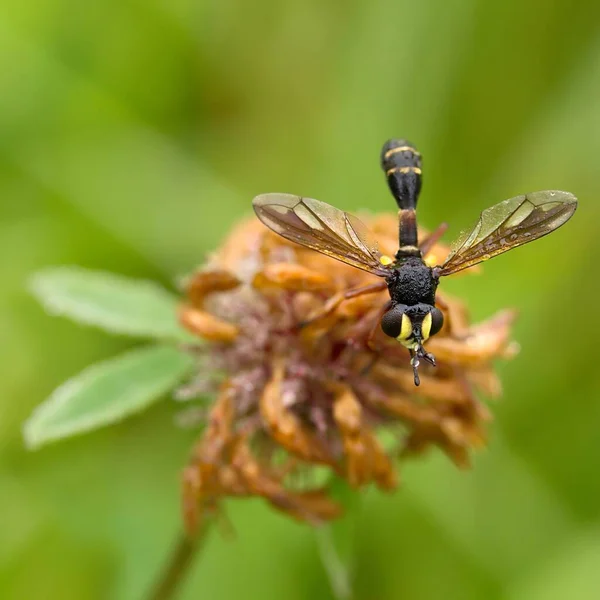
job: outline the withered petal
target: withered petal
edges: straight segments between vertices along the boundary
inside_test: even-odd
[[[192,276],[187,283],[188,300],[179,309],[179,319],[189,331],[208,341],[208,355],[214,369],[224,373],[224,385],[209,414],[207,428],[195,447],[182,479],[182,505],[187,530],[193,533],[207,512],[219,511],[222,497],[257,496],[296,520],[315,525],[336,518],[342,511],[325,486],[307,490],[295,482],[323,467],[358,488],[373,483],[388,491],[398,486],[394,458],[416,455],[434,446],[442,450],[457,466],[468,467],[470,450],[485,444],[485,426],[491,417],[489,409],[475,398],[474,388],[494,397],[502,391],[491,361],[514,356],[517,346],[509,338],[515,311],[503,311],[479,325],[472,325],[465,303],[438,291],[437,303],[445,318],[442,330],[425,345],[437,358],[437,367],[422,365],[420,387],[416,388],[406,349],[380,332],[378,326],[380,312],[388,298],[385,291],[338,302],[345,291],[373,284],[378,278],[280,238],[255,221],[240,224],[210,260],[207,268]],[[363,218],[378,237],[380,248],[391,256],[397,250],[397,216],[389,214]],[[397,432],[402,449],[385,452],[377,437],[380,426]],[[441,264],[450,248],[435,242],[426,259]],[[299,326],[316,315],[322,316],[308,326]]]

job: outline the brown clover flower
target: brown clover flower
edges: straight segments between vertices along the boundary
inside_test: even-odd
[[[515,349],[509,338],[514,311],[502,311],[483,323],[471,326],[464,304],[438,291],[438,304],[444,313],[444,328],[426,344],[436,357],[438,366],[422,365],[420,387],[415,387],[406,349],[377,329],[374,351],[367,342],[386,299],[384,292],[343,301],[331,314],[302,329],[297,326],[338,293],[372,282],[372,276],[278,237],[255,220],[240,224],[202,270],[187,281],[187,301],[180,308],[181,323],[208,343],[201,347],[200,374],[180,392],[190,398],[217,386],[217,398],[210,409],[207,426],[183,474],[183,510],[187,531],[195,532],[204,513],[218,509],[221,498],[235,496],[260,496],[278,509],[302,521],[316,524],[336,518],[342,509],[331,499],[327,485],[315,480],[318,465],[357,488],[373,483],[383,490],[394,490],[398,484],[394,460],[422,452],[432,445],[438,446],[461,468],[469,465],[469,449],[484,444],[489,411],[473,394],[477,390],[496,397],[501,387],[491,365],[494,358],[511,356]],[[391,214],[365,219],[385,251],[395,252],[398,219]],[[430,265],[442,263],[449,250],[438,243],[425,258]],[[205,373],[222,373],[222,381],[210,381]]]

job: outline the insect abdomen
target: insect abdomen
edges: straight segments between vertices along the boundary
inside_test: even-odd
[[[384,144],[381,155],[381,165],[385,173],[389,187],[400,209],[415,209],[421,188],[421,155],[409,141],[401,139],[392,139]]]

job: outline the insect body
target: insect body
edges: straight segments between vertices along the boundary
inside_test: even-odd
[[[266,226],[287,239],[380,277],[382,281],[346,292],[327,304],[324,314],[332,310],[344,299],[388,289],[391,300],[382,308],[381,327],[385,334],[396,339],[409,350],[414,373],[415,384],[419,386],[418,367],[421,358],[435,365],[434,356],[424,350],[423,344],[443,327],[443,314],[436,306],[436,290],[440,276],[452,274],[543,236],[563,225],[575,212],[578,202],[572,194],[562,191],[541,191],[515,197],[484,210],[474,228],[459,237],[443,264],[432,268],[425,263],[423,257],[446,230],[444,225],[423,241],[418,240],[416,209],[422,181],[421,156],[407,140],[389,140],[382,149],[381,162],[390,189],[399,207],[399,248],[394,258],[382,254],[373,235],[358,218],[317,200],[279,193],[258,195],[252,203],[258,217]]]

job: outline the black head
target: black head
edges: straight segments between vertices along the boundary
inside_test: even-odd
[[[421,357],[435,366],[435,358],[424,350],[423,343],[441,330],[444,321],[443,314],[437,307],[424,303],[420,303],[412,306],[401,304],[394,305],[381,319],[381,328],[385,334],[396,339],[410,351],[416,386],[420,383],[417,370]]]

